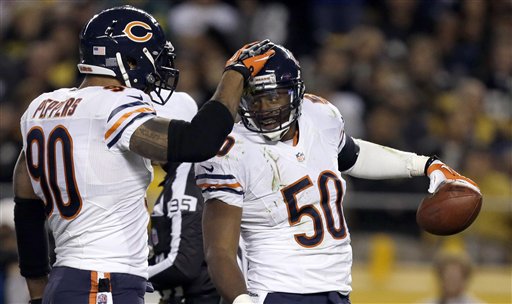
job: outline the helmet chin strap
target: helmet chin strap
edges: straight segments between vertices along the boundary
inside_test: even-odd
[[[262,133],[262,136],[266,139],[270,141],[280,141],[286,134],[289,130],[293,123],[294,111],[292,110],[290,114],[287,122],[288,126],[282,129],[270,132]]]
[[[264,133],[261,134],[266,140],[271,141],[280,141],[288,131],[290,128],[290,126],[287,127],[283,129],[272,132]]]
[[[155,62],[153,57],[150,53],[148,49],[145,46],[143,49],[144,56],[145,55],[152,64],[154,71],[156,72]]]
[[[129,77],[123,63],[122,58],[120,52],[117,52],[116,55],[117,62],[119,67],[124,81],[127,87],[132,87],[130,82]]]

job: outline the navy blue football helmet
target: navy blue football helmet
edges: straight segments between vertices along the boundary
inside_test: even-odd
[[[242,122],[248,130],[262,134],[267,140],[274,141],[279,141],[297,120],[301,114],[301,108],[305,87],[301,75],[301,69],[298,62],[290,51],[280,45],[276,45],[272,48],[275,52],[273,56],[269,58],[260,72],[250,80],[244,91],[241,104],[239,110]],[[264,101],[271,104],[275,103],[277,106],[270,109],[262,109],[260,104]]]
[[[130,6],[123,6],[105,10],[94,16],[85,26],[80,35],[80,62],[78,66],[80,73],[112,76],[116,78],[127,86],[142,90],[148,93],[153,92],[161,100],[152,100],[157,103],[164,104],[168,101],[178,82],[179,72],[174,66],[174,46],[166,39],[162,28],[152,16],[144,11]],[[163,89],[168,91],[165,97],[161,95]]]

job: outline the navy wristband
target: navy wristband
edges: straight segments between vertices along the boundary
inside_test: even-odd
[[[434,161],[439,160],[439,159],[440,158],[435,155],[431,156],[430,156],[426,163],[424,169],[424,173],[426,177],[427,175],[427,171],[430,166]]]

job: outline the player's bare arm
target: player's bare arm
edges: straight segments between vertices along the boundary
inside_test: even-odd
[[[156,117],[156,118],[149,120],[140,126],[133,134],[130,140],[130,149],[134,152],[144,157],[161,162],[167,162],[167,156],[168,128],[170,120],[164,118]]]
[[[13,181],[14,193],[16,197],[28,199],[38,199],[37,195],[34,192],[30,179],[29,173],[27,169],[25,154],[23,150],[19,156],[14,170],[13,177]]]
[[[37,202],[39,199],[33,190],[26,164],[25,154],[22,150],[16,164],[13,177],[13,181],[14,193],[17,201],[21,200]],[[48,277],[45,273],[44,275],[37,275],[33,277],[26,277],[26,280],[31,300],[38,299],[42,299],[45,287],[48,281]],[[21,233],[26,232],[31,233],[31,231],[26,231],[23,227],[23,223],[21,226],[17,223],[17,233]],[[19,209],[17,205],[15,215],[19,216]],[[23,251],[25,247],[18,245],[19,249]],[[21,232],[19,228],[23,229]],[[38,210],[44,210],[43,208]],[[20,254],[20,260],[22,257]]]
[[[155,161],[164,162],[168,161],[177,162],[196,162],[203,161],[215,155],[231,130],[234,122],[234,116],[243,86],[243,78],[237,73],[231,72],[222,79],[214,98],[220,95],[224,97],[218,101],[214,99],[206,103],[190,122],[179,120],[170,120],[156,117],[147,121],[139,127],[130,138],[130,150]],[[223,104],[228,104],[231,110]]]
[[[205,257],[208,265],[210,275],[216,287],[221,295],[228,303],[232,303],[239,295],[248,293],[243,276],[237,263],[237,252],[239,243],[242,208],[229,205],[217,199],[211,199],[206,202],[203,217],[203,230]]]
[[[212,99],[220,102],[226,106],[235,120],[237,113],[241,95],[242,95],[243,88],[244,82],[243,84],[244,79],[241,74],[234,71],[229,70],[224,73],[218,86],[212,98]]]
[[[146,122],[135,131],[130,140],[130,149],[138,154],[156,161],[195,162],[203,161],[215,155],[220,148],[232,128],[237,112],[244,85],[250,75],[261,68],[263,64],[273,53],[269,41],[264,41],[245,46],[227,62],[226,69],[211,100],[204,105],[190,123],[178,120],[169,121],[161,118],[155,118]],[[251,50],[251,55],[245,51]]]
[[[170,120],[168,119],[156,117],[156,118],[149,120],[143,124],[135,131],[130,140],[130,148],[133,152],[150,159],[162,162],[166,162],[168,159],[167,151],[168,147],[168,132]],[[243,87],[243,78],[241,74],[233,71],[227,71],[223,76],[221,81],[212,99],[218,101],[227,107],[234,121]],[[209,130],[207,126],[203,126],[198,132]],[[190,129],[196,126],[189,126]],[[189,138],[191,141],[195,138]]]

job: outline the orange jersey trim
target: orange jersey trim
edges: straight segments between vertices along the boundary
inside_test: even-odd
[[[154,110],[150,108],[142,108],[126,113],[116,121],[114,125],[105,133],[105,140],[113,133],[114,133],[125,120],[133,114],[135,113],[142,112],[150,112],[154,113]]]
[[[298,128],[297,128],[294,134],[293,141],[293,146],[297,146],[299,139],[299,132]]]
[[[95,304],[97,303],[96,300],[98,288],[98,273],[95,271],[91,271],[91,286],[89,294],[89,304]]]

